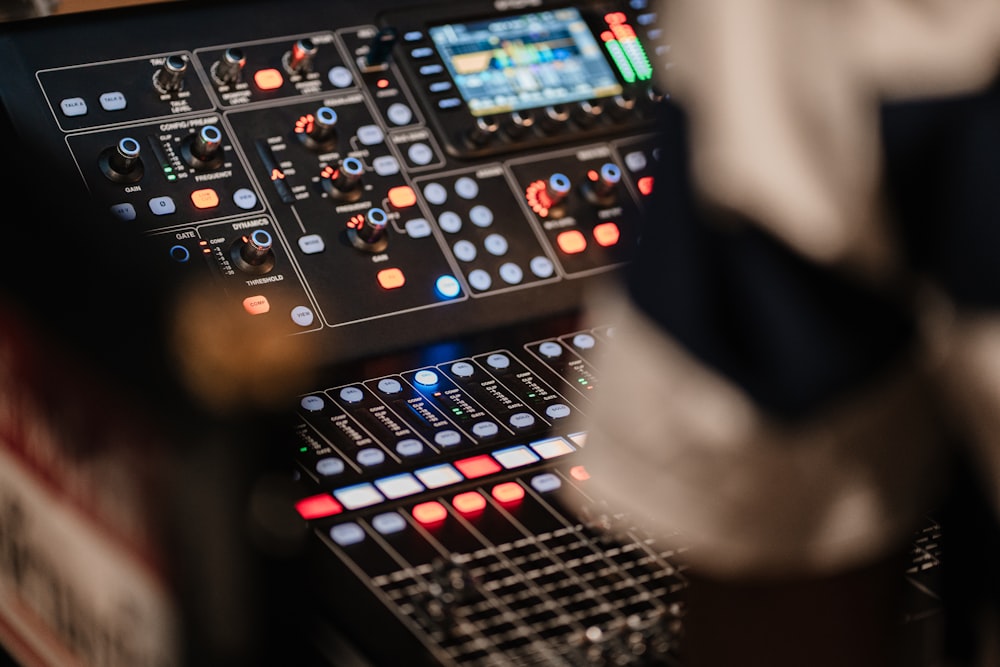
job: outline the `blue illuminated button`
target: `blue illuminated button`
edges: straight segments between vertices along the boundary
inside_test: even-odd
[[[322,410],[326,402],[320,396],[311,395],[312,396],[307,396],[301,399],[300,404],[303,409],[312,412]]]
[[[443,447],[449,447],[457,445],[461,442],[461,435],[455,430],[448,429],[440,431],[435,435],[434,439],[437,444]]]
[[[184,245],[175,245],[170,248],[169,252],[170,258],[179,263],[186,263],[190,258],[190,252]]]
[[[588,349],[592,349],[596,343],[595,339],[591,334],[581,333],[573,337],[573,343],[577,348],[585,350]]]
[[[396,158],[390,155],[376,157],[372,162],[372,166],[376,174],[380,176],[390,176],[396,174],[400,171],[400,167]]]
[[[341,399],[349,403],[356,403],[362,401],[364,397],[364,392],[360,389],[356,387],[348,387],[341,389],[339,395]]]
[[[366,125],[358,128],[356,135],[359,141],[364,145],[369,146],[381,144],[384,140],[384,133],[377,125]]]
[[[546,257],[542,256],[537,256],[532,258],[529,265],[530,269],[534,275],[540,278],[547,278],[553,275],[554,271],[554,266],[552,261]]]
[[[477,255],[477,250],[475,246],[472,242],[463,239],[456,242],[452,248],[455,255],[460,261],[467,262],[473,261]]]
[[[483,242],[486,249],[491,255],[498,256],[502,256],[507,253],[509,246],[508,242],[503,235],[494,233],[487,236]]]
[[[516,264],[508,262],[501,265],[499,272],[502,279],[509,284],[519,284],[523,278],[523,270]]]
[[[399,126],[409,124],[413,118],[413,112],[407,105],[400,103],[394,103],[387,108],[386,115],[389,121],[395,125]]]
[[[439,381],[439,377],[436,372],[429,370],[422,370],[415,373],[414,380],[420,385],[429,387],[436,385]]]
[[[175,204],[172,198],[168,196],[155,197],[149,201],[149,207],[153,214],[158,215],[166,215],[173,214],[176,210]]]
[[[345,464],[339,457],[328,457],[317,462],[315,467],[317,473],[323,476],[333,476],[341,474],[345,469]]]
[[[561,479],[553,473],[543,473],[533,477],[530,481],[531,486],[539,493],[548,493],[557,490],[561,487]]]
[[[344,88],[353,84],[353,76],[350,71],[350,70],[342,66],[335,66],[328,71],[327,77],[331,84],[338,88]]]
[[[256,193],[252,190],[247,188],[238,188],[233,195],[233,201],[236,206],[244,210],[250,210],[256,207],[258,202]]]
[[[130,203],[119,203],[111,206],[111,212],[119,219],[125,221],[135,220],[137,215],[134,206]]]
[[[434,156],[433,150],[425,143],[419,142],[411,145],[407,150],[407,156],[413,164],[420,166],[428,165],[433,160]]]
[[[477,181],[470,177],[460,177],[454,184],[454,190],[460,197],[467,200],[471,200],[477,197],[479,193],[479,186]]]
[[[444,211],[438,217],[438,223],[442,230],[449,233],[456,233],[460,231],[463,223],[461,217],[456,213],[452,211]]]
[[[495,423],[487,421],[479,422],[473,425],[472,430],[475,435],[480,438],[486,438],[495,436],[499,431],[499,427]]]
[[[476,227],[485,228],[491,226],[494,220],[494,215],[492,211],[489,207],[482,205],[475,205],[469,212],[470,219]]]
[[[458,483],[465,479],[463,475],[451,464],[441,464],[417,470],[413,473],[428,489],[434,489]]]
[[[450,299],[459,295],[461,290],[460,284],[454,276],[449,275],[439,276],[435,284],[435,290],[441,297]]]
[[[60,101],[60,108],[63,114],[68,117],[81,116],[87,114],[88,110],[86,102],[83,98],[77,97],[67,98]]]
[[[442,65],[436,63],[420,66],[419,73],[424,76],[431,76],[443,73],[444,69]]]
[[[376,486],[387,498],[396,499],[418,493],[424,490],[424,486],[410,473],[404,473],[380,479],[375,481]]]
[[[301,327],[307,327],[312,325],[314,321],[314,313],[309,307],[300,305],[293,308],[290,314],[292,321],[297,325]]]
[[[493,458],[497,460],[505,469],[511,469],[524,466],[539,461],[539,456],[534,452],[522,445],[501,450],[493,453]]]
[[[549,341],[542,343],[539,347],[539,352],[544,356],[550,358],[557,358],[561,356],[563,352],[562,346],[557,343]]]
[[[402,386],[400,382],[393,378],[384,378],[378,382],[377,387],[383,393],[389,395],[398,393],[402,390]]]
[[[126,108],[127,104],[125,95],[122,92],[116,91],[101,94],[99,100],[101,107],[106,111],[118,111]]]
[[[433,182],[426,185],[423,189],[423,193],[428,202],[436,205],[440,205],[446,202],[448,197],[448,193],[445,187],[439,183]]]
[[[372,518],[372,527],[379,533],[383,535],[387,535],[400,532],[406,528],[406,521],[401,515],[395,512],[379,514]]]
[[[330,529],[330,538],[340,546],[348,546],[362,542],[365,538],[364,530],[356,523],[352,522],[338,524]]]
[[[346,509],[351,510],[374,505],[383,502],[385,499],[373,485],[369,483],[363,483],[335,490],[333,494],[335,497]]]
[[[484,291],[489,289],[492,285],[492,277],[484,270],[480,269],[476,269],[468,274],[468,279],[471,286],[478,291]]]
[[[322,237],[317,234],[309,234],[298,238],[298,245],[301,251],[306,254],[317,254],[323,252],[325,249],[325,243]]]
[[[434,54],[434,50],[430,47],[418,47],[411,50],[410,54],[412,58],[417,59],[422,59],[431,57]]]
[[[424,450],[424,446],[422,442],[413,438],[407,438],[397,442],[395,449],[400,456],[407,457],[412,457],[421,454]]]
[[[369,448],[361,449],[356,456],[358,463],[366,467],[372,467],[383,464],[385,460],[385,453],[377,448],[371,447]]]
[[[508,421],[510,425],[516,429],[524,429],[532,427],[535,423],[536,419],[532,414],[525,412],[521,412],[511,415]]]
[[[462,361],[454,363],[451,367],[451,372],[457,376],[465,378],[470,377],[475,373],[475,367],[470,363]]]
[[[569,416],[571,412],[569,407],[563,404],[554,404],[546,407],[546,415],[553,419],[560,419]]]
[[[414,218],[405,223],[406,234],[412,238],[422,238],[430,236],[432,232],[431,226],[427,220],[423,218]]]
[[[507,355],[500,353],[495,353],[488,356],[486,360],[487,365],[497,370],[504,370],[510,366],[510,360]]]

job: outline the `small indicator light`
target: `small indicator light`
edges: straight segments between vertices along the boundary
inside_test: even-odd
[[[638,182],[638,188],[641,194],[645,196],[649,196],[653,192],[654,177],[650,176],[646,176],[640,178]]]
[[[388,290],[396,289],[402,287],[405,283],[405,277],[402,271],[397,268],[390,268],[379,271],[377,275],[377,281],[382,288]]]
[[[453,462],[454,466],[463,474],[470,479],[481,477],[498,472],[503,468],[493,459],[486,455],[481,455]]]
[[[590,479],[590,475],[583,465],[573,466],[569,471],[569,474],[575,479],[579,481],[585,481]]]
[[[277,70],[272,68],[260,70],[255,73],[253,78],[256,85],[260,90],[267,91],[273,90],[282,86],[284,82],[283,75]]]
[[[459,295],[461,290],[460,285],[457,279],[450,275],[439,276],[435,283],[435,290],[440,297],[447,299],[452,299]]]
[[[380,78],[376,83],[377,88],[382,89],[387,88],[390,84],[389,80],[384,78]]]
[[[412,188],[408,186],[397,186],[389,190],[388,197],[390,204],[397,209],[407,208],[413,206],[416,202],[416,196]]]

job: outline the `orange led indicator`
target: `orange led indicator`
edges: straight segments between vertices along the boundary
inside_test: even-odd
[[[416,202],[416,196],[413,190],[408,186],[399,186],[390,189],[388,193],[388,198],[391,205],[398,209],[412,207]]]
[[[259,70],[253,76],[256,86],[261,90],[267,91],[277,89],[283,85],[283,76],[278,70],[271,68]]]
[[[213,208],[219,205],[219,197],[215,190],[210,188],[193,191],[191,195],[191,200],[195,207],[199,209],[206,209]]]
[[[569,471],[569,474],[575,479],[579,481],[585,481],[590,479],[590,475],[583,465],[573,466]]]
[[[270,306],[269,302],[266,297],[259,295],[248,297],[243,300],[243,307],[250,315],[259,315],[269,312]]]
[[[452,500],[452,504],[458,511],[464,515],[471,515],[482,511],[486,505],[486,500],[480,493],[473,491],[456,495]]]
[[[587,243],[586,239],[582,233],[578,230],[569,230],[560,233],[557,237],[557,244],[562,251],[567,254],[577,254],[585,250]]]
[[[300,516],[307,520],[326,517],[338,514],[342,512],[343,508],[333,496],[328,494],[321,494],[305,498],[297,502],[295,506]]]
[[[390,268],[379,271],[377,275],[377,279],[380,286],[384,289],[388,290],[400,288],[405,284],[405,277],[402,271],[397,268]]]
[[[447,517],[447,509],[437,501],[429,501],[415,506],[412,510],[412,516],[421,524],[426,526],[442,522]]]
[[[390,84],[389,80],[384,78],[381,78],[376,82],[376,86],[380,89],[384,89],[388,87]]]
[[[640,192],[643,196],[648,196],[653,192],[654,177],[650,176],[640,177],[637,184]]]
[[[595,239],[598,244],[603,247],[609,247],[618,243],[620,236],[620,231],[617,225],[612,222],[606,222],[598,225],[594,228],[593,233]]]
[[[517,502],[523,499],[525,494],[524,488],[515,482],[507,482],[496,485],[491,491],[491,494],[495,500],[504,504]]]
[[[495,473],[501,471],[501,466],[493,459],[487,455],[481,455],[453,462],[455,467],[468,479],[473,479]]]

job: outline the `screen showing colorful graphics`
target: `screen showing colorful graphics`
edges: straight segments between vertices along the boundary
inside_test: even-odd
[[[568,8],[520,15],[435,26],[429,29],[429,33],[473,116],[481,116],[530,108],[602,98],[622,93],[622,88],[592,32],[576,8]]]

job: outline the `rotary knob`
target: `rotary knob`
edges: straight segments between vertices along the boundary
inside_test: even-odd
[[[220,57],[213,65],[211,69],[211,73],[214,80],[220,85],[231,85],[240,81],[243,69],[246,63],[246,57],[241,49],[234,47],[226,49]]]
[[[222,133],[215,125],[205,125],[183,142],[181,150],[183,157],[188,164],[196,169],[215,169],[223,164]]]
[[[106,177],[115,182],[122,183],[133,183],[138,181],[143,177],[144,169],[140,154],[140,142],[132,137],[124,137],[117,144],[104,150],[99,157],[99,165]]]
[[[318,48],[312,40],[308,38],[304,38],[298,40],[294,43],[289,51],[284,54],[283,61],[286,71],[291,74],[302,73],[307,73],[311,71],[313,59],[318,52]]]
[[[535,116],[529,111],[515,111],[510,114],[504,127],[505,133],[512,139],[518,139],[529,133],[535,124]]]
[[[321,180],[324,190],[332,197],[340,201],[355,201],[359,199],[362,193],[362,186],[361,179],[364,173],[364,166],[360,159],[353,157],[346,157],[336,167],[328,166],[321,173]]]
[[[574,108],[572,113],[574,121],[580,126],[585,128],[593,126],[602,117],[604,109],[601,104],[584,100],[578,103],[578,105]]]
[[[551,134],[558,132],[565,128],[571,116],[570,112],[565,105],[559,104],[549,106],[545,108],[540,120],[540,125],[545,132]]]
[[[587,200],[594,205],[605,206],[612,205],[617,199],[617,187],[622,177],[621,169],[616,164],[608,162],[602,165],[599,169],[588,171],[586,184],[582,189]]]
[[[261,274],[269,272],[274,266],[275,260],[273,250],[273,240],[271,234],[263,229],[256,229],[252,232],[240,238],[233,246],[231,252],[231,257],[235,265],[244,272],[255,274]]]
[[[383,209],[372,207],[366,214],[353,216],[347,224],[347,232],[348,238],[352,245],[358,249],[373,253],[382,252],[388,245],[388,215]]]
[[[337,140],[336,127],[338,120],[338,116],[335,110],[326,106],[321,106],[313,113],[305,114],[296,121],[295,132],[304,145],[311,149],[319,151],[330,151],[336,146]]]
[[[467,134],[469,144],[473,147],[482,147],[491,141],[496,135],[499,128],[498,122],[491,116],[483,116],[475,119],[474,125]]]
[[[187,59],[180,55],[171,55],[166,58],[162,67],[156,70],[154,74],[154,85],[160,92],[168,94],[180,91],[183,87],[183,81],[188,67],[188,63]]]

